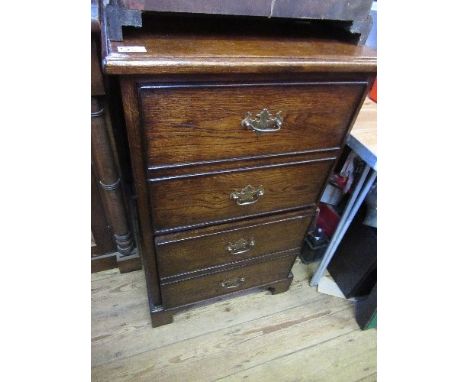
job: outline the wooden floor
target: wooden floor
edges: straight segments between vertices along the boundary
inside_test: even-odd
[[[143,271],[120,274],[118,269],[96,273],[92,277],[92,381],[190,381],[282,381],[324,381],[331,382],[376,381],[376,333],[374,329],[361,331],[355,321],[352,302],[318,293],[308,285],[311,269],[297,261],[293,268],[294,280],[288,292],[273,296],[267,290],[253,293],[188,310],[176,315],[173,324],[151,329]]]

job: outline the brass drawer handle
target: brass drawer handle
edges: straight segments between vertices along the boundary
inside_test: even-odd
[[[283,118],[280,110],[274,117],[265,107],[260,113],[255,116],[258,118],[252,118],[252,114],[249,112],[247,112],[245,118],[241,121],[241,125],[246,128],[254,131],[257,133],[269,133],[278,131],[282,128]]]
[[[260,197],[264,195],[264,189],[262,185],[261,185],[256,188],[250,185],[248,185],[239,191],[237,190],[230,193],[230,199],[235,200],[237,205],[248,205],[256,203]]]
[[[249,251],[255,246],[255,241],[252,237],[248,240],[242,238],[232,243],[230,241],[226,248],[229,253],[233,255],[236,255],[248,252]]]
[[[245,278],[243,277],[239,277],[234,279],[224,281],[220,284],[223,288],[230,289],[239,287],[241,284],[245,282]]]

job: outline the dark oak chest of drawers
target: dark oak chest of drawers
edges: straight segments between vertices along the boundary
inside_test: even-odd
[[[142,257],[144,261],[153,327],[171,322],[173,313],[179,309],[201,301],[252,288],[267,287],[274,293],[287,291],[293,277],[290,271],[307,231],[311,229],[319,198],[375,74],[376,68],[375,53],[355,45],[303,35],[293,35],[259,32],[252,29],[235,34],[220,26],[207,32],[199,25],[165,23],[161,20],[145,29],[125,32],[122,42],[105,41],[104,68],[108,74],[119,76],[128,135],[139,215]],[[129,47],[139,51],[122,53],[119,47]]]

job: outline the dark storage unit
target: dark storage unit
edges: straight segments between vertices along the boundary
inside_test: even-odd
[[[343,238],[328,268],[329,272],[347,299],[348,298],[365,296],[369,294],[376,283],[377,279],[377,229],[363,224],[365,212],[365,206],[363,206],[356,217]]]

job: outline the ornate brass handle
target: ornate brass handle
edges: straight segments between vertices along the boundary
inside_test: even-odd
[[[230,199],[235,200],[237,205],[248,205],[256,203],[263,194],[264,196],[264,189],[261,185],[256,188],[250,185],[248,185],[239,191],[237,190],[230,193]]]
[[[275,132],[280,130],[283,122],[283,118],[281,115],[281,111],[279,112],[273,117],[271,113],[265,108],[259,113],[255,116],[258,118],[252,118],[252,114],[249,112],[247,112],[245,118],[241,121],[241,125],[246,128],[254,131],[257,133],[268,133]]]
[[[255,241],[252,237],[248,240],[242,238],[232,243],[230,241],[226,248],[229,253],[233,255],[236,255],[248,252],[249,251],[255,246]]]
[[[240,286],[244,281],[245,283],[245,278],[243,277],[239,277],[234,279],[224,281],[220,284],[222,287],[227,289],[236,288]]]

